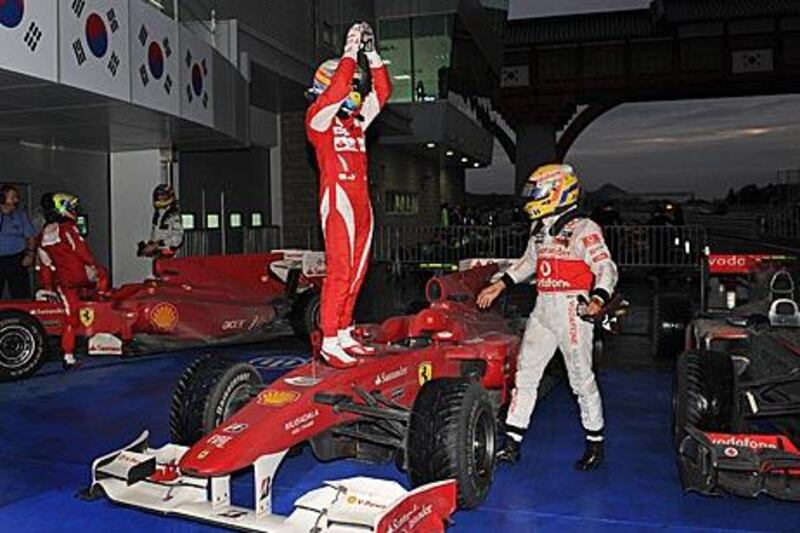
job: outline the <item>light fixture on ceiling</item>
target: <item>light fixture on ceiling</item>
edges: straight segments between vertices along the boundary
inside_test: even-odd
[[[477,162],[474,162],[473,165],[473,167],[477,168],[481,165]]]
[[[467,157],[462,157],[461,160],[462,163],[468,163],[468,161],[469,161]]]
[[[397,75],[393,76],[394,79],[400,81],[410,80],[411,78],[411,76],[407,74],[399,74],[401,75]]]
[[[426,145],[427,148],[432,149],[436,147],[436,143],[432,142],[428,142]]]
[[[448,157],[452,157],[454,154],[455,153],[451,150],[447,150],[446,153],[446,154]]]

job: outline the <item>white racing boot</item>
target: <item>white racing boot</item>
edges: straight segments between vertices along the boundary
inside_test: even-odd
[[[373,347],[362,344],[352,336],[354,329],[353,325],[349,327],[338,331],[338,340],[339,344],[343,350],[350,354],[361,356],[373,355],[376,351]]]
[[[320,352],[324,360],[332,367],[339,369],[351,368],[357,364],[357,359],[346,352],[339,343],[338,337],[324,337]]]

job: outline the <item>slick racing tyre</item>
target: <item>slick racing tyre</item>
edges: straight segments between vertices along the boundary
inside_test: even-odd
[[[702,351],[687,351],[680,356],[677,363],[673,396],[673,427],[674,445],[677,450],[687,434],[686,427],[695,427],[702,431],[732,432],[739,429],[738,412],[736,400],[736,374],[731,357],[725,353]]]
[[[44,331],[38,320],[26,313],[19,311],[5,311],[0,313],[0,381],[11,381],[25,378],[35,373],[45,360],[46,356],[46,339]]]
[[[290,315],[290,322],[292,329],[296,336],[302,339],[308,339],[313,331],[318,329],[319,325],[320,309],[320,294],[317,290],[311,289],[298,295],[293,303]]]
[[[495,467],[496,423],[494,413],[486,392],[479,383],[466,379],[438,379],[426,383],[420,391],[414,403],[408,432],[407,451],[408,472],[413,485],[418,486],[426,483],[453,478],[457,481],[459,507],[465,509],[474,508],[485,500],[492,482]]]
[[[236,362],[217,356],[207,355],[192,363],[184,372],[174,389],[171,402],[169,425],[172,439],[175,443],[189,446],[211,431],[254,398],[262,388],[263,384],[260,374],[250,363]]]

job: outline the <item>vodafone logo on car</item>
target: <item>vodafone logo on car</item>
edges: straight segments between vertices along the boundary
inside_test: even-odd
[[[709,272],[712,274],[742,274],[751,272],[762,260],[769,256],[754,254],[711,254],[708,258]]]

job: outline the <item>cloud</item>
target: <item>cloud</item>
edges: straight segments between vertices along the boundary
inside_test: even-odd
[[[584,131],[568,154],[568,160],[579,168],[586,187],[592,189],[608,182],[633,190],[646,192],[673,190],[692,191],[703,197],[722,197],[730,187],[737,188],[750,183],[767,183],[775,180],[777,169],[800,167],[800,97],[791,95],[779,96],[626,104],[612,110],[598,119]],[[468,186],[471,191],[512,193],[514,169],[500,149],[496,149],[494,165],[478,175],[468,170]]]

